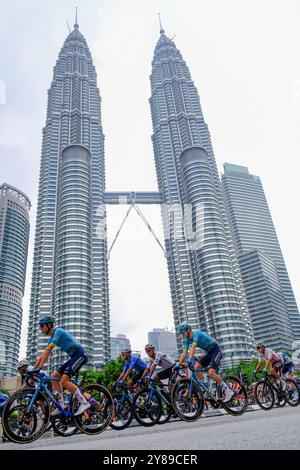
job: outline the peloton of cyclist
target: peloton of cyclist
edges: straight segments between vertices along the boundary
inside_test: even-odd
[[[223,380],[221,376],[217,375],[216,371],[219,365],[222,355],[220,347],[216,340],[207,333],[199,330],[192,330],[192,325],[188,323],[184,322],[179,325],[179,332],[183,335],[184,343],[183,351],[178,364],[191,363],[196,351],[197,346],[207,352],[201,357],[195,357],[196,361],[195,368],[209,367],[208,372],[210,378],[214,380],[220,385],[223,395],[223,402],[227,402],[230,400],[234,393]],[[189,358],[186,359],[190,344],[192,346],[189,354]]]
[[[131,349],[127,348],[122,350],[121,355],[122,358],[125,362],[124,367],[122,372],[116,381],[114,385],[121,382],[121,383],[127,379],[127,377],[129,378],[128,383],[128,387],[133,387],[137,382],[139,380],[143,377],[143,374],[147,367],[147,364],[141,359],[137,356],[131,354]],[[135,371],[134,375],[131,374]]]
[[[75,415],[76,416],[83,414],[90,406],[90,405],[77,386],[71,382],[71,377],[77,373],[83,365],[87,363],[88,357],[82,346],[66,331],[62,328],[54,327],[54,318],[51,316],[45,316],[39,319],[39,324],[42,334],[50,336],[47,347],[35,363],[34,368],[42,368],[47,361],[55,346],[61,348],[71,358],[55,370],[51,375],[52,378],[59,378],[60,382],[54,381],[52,386],[60,396],[60,401],[62,407],[63,405],[63,393],[61,386],[69,391],[78,401],[80,405]],[[53,416],[61,413],[57,407],[51,414]]]
[[[155,350],[154,344],[148,343],[145,347],[145,351],[149,357],[149,363],[142,377],[147,379],[147,376],[151,377],[154,380],[159,382],[164,389],[164,391],[168,392],[168,388],[163,385],[160,380],[169,379],[172,375],[176,362],[169,356],[160,352]],[[156,372],[157,365],[163,368],[158,372]]]
[[[282,370],[283,366],[283,360],[280,354],[274,351],[270,348],[266,348],[263,341],[259,341],[256,346],[258,351],[258,363],[253,373],[255,374],[262,367],[262,363],[266,360],[265,366],[262,372],[266,372],[270,366],[270,373],[276,383],[281,384],[283,392],[286,388],[286,382],[280,378],[280,374]]]

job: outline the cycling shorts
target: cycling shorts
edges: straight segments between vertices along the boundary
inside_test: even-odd
[[[216,344],[213,348],[206,352],[203,356],[196,358],[197,362],[199,362],[200,363],[202,367],[208,367],[217,370],[219,365],[222,357],[222,353],[218,344]]]
[[[293,362],[289,362],[289,363],[284,365],[281,372],[283,373],[281,374],[291,374],[293,371],[294,366]]]
[[[77,351],[73,353],[70,359],[62,365],[57,368],[57,371],[62,375],[68,375],[70,378],[78,372],[84,364],[86,364],[88,360],[88,357],[86,353],[83,348],[79,347]]]
[[[156,370],[153,375],[155,376],[156,375],[158,379],[158,380],[162,380],[167,379],[171,377],[173,372],[173,367],[175,366],[175,362],[174,365],[166,369],[164,369],[156,373]]]

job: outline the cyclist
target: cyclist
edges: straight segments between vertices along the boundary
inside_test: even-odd
[[[83,414],[90,406],[90,404],[82,394],[77,386],[71,382],[71,377],[77,373],[83,365],[87,363],[88,359],[87,355],[81,344],[74,340],[74,338],[66,331],[62,328],[54,327],[54,318],[51,316],[45,316],[39,319],[39,324],[42,334],[50,336],[47,347],[40,357],[36,361],[34,368],[42,368],[47,361],[55,346],[60,347],[63,351],[67,353],[70,359],[56,369],[51,375],[52,378],[57,378],[61,379],[60,382],[54,381],[52,386],[58,395],[59,395],[61,406],[63,406],[63,393],[61,386],[69,391],[78,401],[80,405],[75,415],[76,416]],[[57,407],[51,414],[53,416],[61,413]]]
[[[120,382],[122,382],[129,377],[131,378],[128,381],[128,386],[133,387],[137,382],[139,380],[143,377],[144,371],[146,370],[147,366],[145,362],[137,356],[131,354],[131,349],[126,348],[122,350],[121,355],[122,358],[125,362],[124,367],[122,372],[116,381],[114,385]],[[131,374],[135,371],[134,375]]]
[[[266,361],[264,370],[262,371],[267,372],[270,365],[270,371],[272,378],[273,376],[274,381],[281,385],[283,392],[286,388],[286,382],[280,378],[280,373],[283,367],[283,360],[280,354],[274,351],[270,348],[266,348],[263,341],[259,341],[256,346],[258,351],[258,363],[253,373],[255,374],[261,367],[263,362]]]
[[[147,343],[145,347],[145,351],[149,357],[149,362],[148,366],[144,372],[143,377],[147,378],[147,376],[152,378],[153,380],[158,381],[165,391],[168,392],[168,388],[163,385],[160,380],[169,379],[172,375],[176,362],[169,356],[155,350],[155,346],[151,343]],[[157,366],[163,367],[160,371],[156,373]]]
[[[216,374],[216,369],[218,368],[222,355],[221,350],[217,341],[204,331],[196,330],[192,331],[192,325],[188,323],[184,322],[179,325],[179,331],[182,335],[184,340],[184,346],[183,351],[178,364],[191,363],[195,355],[197,346],[207,352],[199,358],[195,357],[196,361],[195,368],[209,367],[208,371],[209,377],[216,381],[220,385],[223,395],[223,402],[227,402],[230,400],[234,393],[223,380],[222,377]],[[189,354],[189,358],[186,359],[190,344],[192,346]]]
[[[26,372],[32,372],[34,368],[32,367],[34,366],[30,366],[28,361],[26,358],[20,360],[17,365],[17,370],[18,372],[21,376],[21,384],[22,388],[29,386],[31,387],[35,387],[36,383],[35,381],[30,378],[25,382]],[[50,378],[48,374],[44,371],[42,370],[41,369],[40,374],[46,376],[44,377]],[[52,388],[51,382],[47,382],[46,386],[51,392]]]
[[[293,371],[294,369],[294,364],[289,356],[283,352],[279,352],[283,362],[283,366],[281,372],[282,376],[285,378],[292,379],[294,375]]]
[[[21,377],[21,384],[23,387],[25,380],[25,376],[27,371],[32,371],[34,367],[30,366],[29,367],[29,363],[27,359],[22,359],[18,362],[17,366],[17,370]],[[32,386],[35,384],[33,383],[28,383],[28,385]]]

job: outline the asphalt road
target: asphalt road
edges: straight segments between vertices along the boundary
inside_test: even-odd
[[[190,450],[213,449],[244,449],[248,450],[261,449],[300,449],[300,406],[293,408],[287,406],[267,412],[261,410],[249,412],[240,417],[234,417],[226,414],[222,416],[203,418],[194,423],[188,423],[180,421],[176,421],[163,425],[159,425],[149,428],[137,426],[120,431],[114,431],[109,428],[104,433],[94,437],[81,434],[69,438],[57,437],[40,439],[32,444],[20,445],[8,443],[0,445],[0,451],[14,449],[59,450],[135,450],[139,449],[146,450]]]

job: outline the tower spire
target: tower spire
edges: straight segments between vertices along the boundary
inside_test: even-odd
[[[160,13],[159,11],[158,16],[159,16],[160,30],[160,34],[163,34],[165,32],[162,26],[161,18]]]
[[[79,28],[77,16],[78,16],[78,8],[76,5],[76,10],[75,21],[74,28],[77,29]]]

